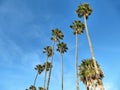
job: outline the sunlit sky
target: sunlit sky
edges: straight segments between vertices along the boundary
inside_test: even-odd
[[[69,51],[63,55],[64,63],[64,90],[75,90],[75,37],[72,32],[72,31],[69,27],[72,22],[79,19],[75,11],[78,5],[83,2],[88,2],[93,9],[93,12],[87,21],[91,38],[92,41],[96,59],[100,65],[105,75],[103,80],[106,90],[120,90],[120,81],[119,83],[120,75],[120,68],[119,70],[120,64],[120,25],[120,1],[118,0],[61,0],[0,0],[0,78],[1,76],[0,83],[0,90],[24,90],[33,84],[34,78],[37,72],[34,69],[35,65],[39,64],[43,64],[46,59],[46,55],[42,53],[43,48],[49,45],[53,45],[50,39],[51,35],[51,29],[59,28],[63,32],[65,37],[63,41],[68,44]],[[54,59],[52,75],[50,86],[50,90],[61,90],[61,78],[60,55],[56,51]],[[82,60],[87,58],[91,58],[91,56],[87,40],[85,31],[83,35],[79,35],[79,66]],[[43,82],[44,72],[38,78],[36,86],[43,86]],[[82,82],[80,82],[80,89],[85,90],[84,86]]]

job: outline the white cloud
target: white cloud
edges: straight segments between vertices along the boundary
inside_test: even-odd
[[[119,90],[117,85],[115,83],[111,82],[106,82],[104,83],[105,89],[106,90]]]

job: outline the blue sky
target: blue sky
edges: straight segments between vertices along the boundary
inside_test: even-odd
[[[91,38],[93,45],[96,59],[100,65],[106,77],[103,79],[106,90],[120,90],[120,81],[119,83],[120,71],[119,67],[120,59],[120,38],[119,40],[120,32],[120,22],[119,24],[120,16],[120,1],[118,0],[70,0],[72,1],[64,0],[0,0],[0,75],[1,79],[0,80],[0,84],[1,90],[24,90],[34,83],[33,82],[36,72],[34,69],[35,65],[39,64],[43,64],[46,58],[46,56],[42,53],[42,49],[48,45],[51,45],[52,43],[49,38],[51,37],[51,29],[58,28],[62,30],[65,36],[64,40],[68,45],[69,50],[64,56],[64,65],[65,71],[64,69],[65,89],[68,90],[75,90],[75,61],[74,63],[75,55],[75,37],[72,33],[72,31],[68,26],[75,20],[79,20],[75,12],[75,11],[79,3],[85,2],[89,2],[94,11],[87,21]],[[54,59],[54,64],[51,83],[50,90],[60,90],[60,74],[61,76],[60,69],[60,64],[59,53],[56,52]],[[86,36],[85,32],[84,34],[79,36],[79,64],[85,58],[90,58],[91,56]],[[37,86],[42,86],[43,80],[43,73],[37,82]],[[81,90],[85,90],[84,85],[80,83]]]

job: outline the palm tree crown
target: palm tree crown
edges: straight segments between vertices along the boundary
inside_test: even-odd
[[[62,32],[62,31],[57,28],[53,30],[52,31],[52,36],[54,36],[50,39],[53,40],[56,42],[57,40],[59,43],[60,39],[63,39],[64,37],[63,33]]]
[[[38,70],[38,74],[41,74],[44,70],[45,69],[44,65],[42,65],[38,64],[37,66],[36,64],[35,70]]]
[[[46,71],[47,71],[51,70],[49,69],[53,67],[52,66],[51,62],[45,62],[43,65],[44,68],[46,65]]]
[[[83,60],[80,66],[79,71],[80,69],[80,73],[79,76],[80,74],[80,79],[87,87],[92,86],[93,87],[94,86],[98,86],[102,85],[102,80],[104,76],[104,75],[101,69],[100,68],[100,67],[97,62],[97,65],[99,73],[98,75],[95,71],[94,62],[93,64],[93,59],[86,59],[84,60]]]
[[[57,45],[57,52],[58,50],[61,54],[62,53],[66,52],[68,48],[67,46],[68,45],[63,42],[62,42],[58,44]]]
[[[70,24],[70,29],[71,27],[74,31],[73,32],[73,34],[79,34],[83,33],[83,31],[85,27],[83,23],[79,20],[77,21],[76,19],[72,24],[71,26]]]
[[[52,47],[51,46],[47,46],[47,47],[43,49],[43,53],[47,53],[47,56],[50,57],[52,56],[53,52]]]
[[[80,18],[84,16],[85,15],[87,19],[88,17],[92,12],[92,10],[88,3],[83,3],[85,4],[80,4],[77,9],[76,11],[78,15],[79,18],[80,16]]]
[[[36,87],[32,85],[29,87],[29,90],[36,90]]]

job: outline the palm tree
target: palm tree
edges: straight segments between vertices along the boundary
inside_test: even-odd
[[[91,55],[92,53],[92,58],[94,62],[95,69],[96,73],[98,73],[97,66],[94,54],[94,50],[93,49],[92,44],[88,30],[86,19],[88,19],[89,15],[91,15],[92,11],[92,10],[88,3],[83,3],[85,4],[80,4],[77,9],[76,11],[78,15],[78,17],[81,17],[79,18],[84,17],[84,22],[86,30],[86,35],[87,33],[88,42],[90,47]]]
[[[35,70],[37,70],[37,73],[34,80],[34,84],[29,87],[29,89],[24,89],[27,90],[37,90],[36,87],[36,82],[38,75],[39,75],[44,71],[45,67],[46,66],[42,65],[38,64],[37,66],[36,64]]]
[[[57,45],[57,51],[61,52],[60,53],[61,59],[61,67],[62,73],[61,77],[62,75],[61,82],[62,80],[61,86],[62,90],[64,89],[64,83],[63,82],[64,78],[63,74],[64,76],[64,72],[63,61],[63,53],[67,51],[68,47],[66,46],[68,45],[63,42],[62,42],[58,44]]]
[[[61,41],[64,37],[63,33],[62,32],[62,31],[57,28],[53,30],[52,31],[52,35],[51,40],[53,40],[55,42],[60,42],[60,39]]]
[[[76,64],[76,90],[79,90],[79,86],[78,77],[78,34],[82,34],[84,29],[84,25],[81,21],[77,20],[79,21],[75,21],[71,24],[73,25],[70,25],[70,29],[71,27],[74,31],[73,32],[74,35],[76,35],[76,54],[75,58]]]
[[[29,90],[36,90],[36,87],[32,85],[29,87]],[[26,90],[28,90],[27,88]]]
[[[45,69],[44,82],[44,90],[46,87],[46,79],[48,68],[47,69],[48,65],[48,58],[52,56],[53,52],[52,47],[48,46],[43,49],[43,53],[46,53],[47,55],[46,63],[43,65],[45,65]]]
[[[25,90],[36,90],[36,86],[34,85],[36,85],[36,81],[39,74],[41,74],[44,70],[45,68],[43,64],[43,66],[39,64],[37,66],[36,64],[35,70],[37,70],[37,73],[34,80],[34,84],[29,87],[30,88]]]
[[[52,35],[51,39],[53,42],[52,49],[53,51],[52,56],[51,63],[53,66],[52,62],[53,63],[54,49],[55,44],[56,42],[60,42],[60,39],[61,41],[64,37],[63,33],[62,32],[62,31],[57,28],[52,30]],[[52,68],[50,68],[49,75],[48,76],[47,89],[48,90],[49,90],[50,77],[51,77]]]
[[[34,80],[34,86],[35,86],[38,75],[39,75],[44,71],[45,67],[39,64],[37,66],[36,64],[35,70],[37,70],[38,71]]]
[[[79,72],[80,78],[80,80],[85,84],[86,88],[86,90],[91,90],[89,89],[95,90],[97,88],[101,89],[99,90],[104,90],[104,89],[103,85],[102,80],[104,76],[104,75],[101,69],[100,68],[100,67],[96,61],[97,65],[99,74],[96,74],[94,67],[94,64],[93,59],[85,59],[85,61],[84,59],[79,67],[80,73]]]

